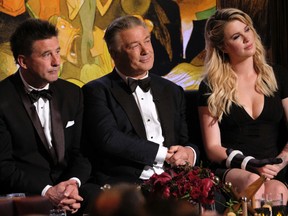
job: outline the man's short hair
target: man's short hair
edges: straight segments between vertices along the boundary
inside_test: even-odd
[[[147,28],[146,24],[139,18],[135,16],[129,15],[125,16],[121,16],[121,17],[115,19],[107,28],[105,32],[104,39],[105,40],[108,47],[109,51],[110,52],[117,49],[116,46],[117,46],[116,42],[116,38],[119,32],[123,31],[124,30],[130,29],[137,26],[142,26],[145,28]]]
[[[13,55],[16,62],[19,55],[23,55],[27,56],[31,55],[33,43],[38,40],[42,40],[47,39],[58,36],[58,32],[55,26],[47,21],[38,19],[29,18],[20,24],[12,35],[10,39],[10,44]]]

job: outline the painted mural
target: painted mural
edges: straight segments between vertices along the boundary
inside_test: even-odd
[[[0,81],[17,70],[9,45],[9,38],[16,26],[24,20],[30,17],[38,18],[48,20],[57,26],[59,33],[59,38],[61,49],[61,54],[62,64],[59,76],[63,79],[70,81],[81,86],[89,81],[100,77],[112,71],[114,65],[109,53],[103,37],[106,28],[111,21],[117,17],[129,14],[137,16],[146,22],[151,32],[151,38],[155,53],[155,61],[154,66],[150,71],[173,81],[187,90],[198,88],[203,67],[204,54],[204,28],[206,20],[216,9],[216,0],[48,0],[0,0]]]

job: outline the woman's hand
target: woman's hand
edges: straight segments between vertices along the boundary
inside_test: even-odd
[[[281,168],[280,164],[276,164],[272,165],[268,164],[262,167],[258,168],[257,169],[257,170],[260,175],[264,175],[267,179],[272,179],[278,174],[281,169]]]

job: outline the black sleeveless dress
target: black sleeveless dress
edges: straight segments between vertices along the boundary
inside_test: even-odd
[[[243,107],[232,104],[230,114],[227,115],[223,114],[222,120],[219,124],[221,135],[222,146],[242,151],[245,156],[252,156],[258,159],[276,157],[283,148],[287,141],[280,140],[280,126],[284,118],[284,111],[282,105],[281,100],[288,97],[288,71],[284,71],[279,67],[273,67],[278,85],[278,90],[273,97],[268,97],[264,96],[264,106],[260,115],[255,120],[250,116]],[[203,79],[199,87],[199,95],[198,106],[207,106],[207,100],[211,91]],[[281,172],[282,178],[285,173]]]

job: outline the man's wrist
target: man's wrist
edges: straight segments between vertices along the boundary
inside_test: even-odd
[[[77,183],[78,188],[80,188],[81,184],[81,183],[80,179],[76,177],[72,177],[72,178],[69,179],[71,180],[75,180]]]
[[[192,164],[190,165],[195,166],[197,158],[196,151],[190,146],[184,146],[192,150],[193,158]]]
[[[155,162],[158,163],[163,164],[165,160],[167,153],[168,150],[167,147],[161,146],[159,146],[158,151],[155,158]]]
[[[44,186],[46,187],[42,190],[41,195],[41,196],[45,196],[47,191],[53,186],[50,185],[46,185],[48,186]]]

